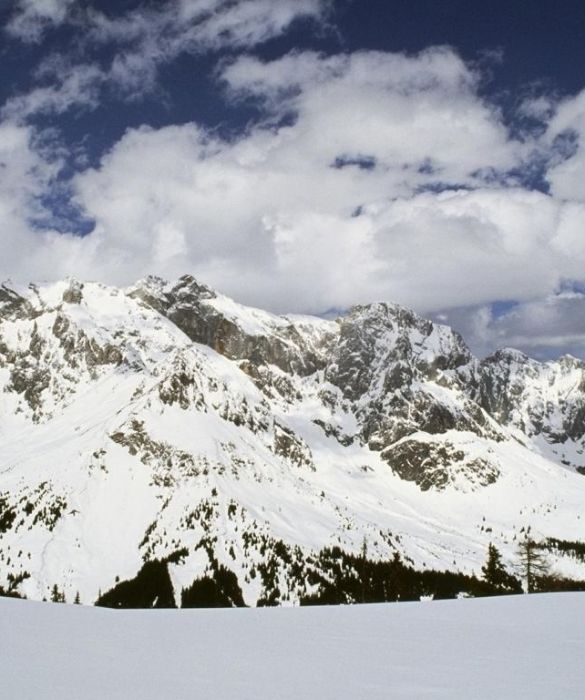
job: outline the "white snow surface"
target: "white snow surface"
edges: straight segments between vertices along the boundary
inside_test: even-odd
[[[392,604],[305,608],[156,611],[121,611],[0,599],[0,669],[2,697],[23,700],[191,700],[195,698],[221,700],[376,700],[429,698],[451,700],[576,700],[583,697],[585,670],[582,660],[585,594],[576,593]]]

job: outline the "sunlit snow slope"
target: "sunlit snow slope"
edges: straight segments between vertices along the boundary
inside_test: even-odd
[[[370,559],[390,559],[395,553],[415,567],[479,572],[489,541],[496,543],[510,563],[517,538],[530,527],[535,537],[585,542],[585,475],[585,364],[571,357],[542,365],[513,350],[503,350],[480,362],[472,356],[460,336],[401,307],[383,302],[355,308],[337,321],[297,316],[281,317],[240,305],[185,276],[173,284],[151,277],[126,290],[73,281],[29,288],[0,287],[0,587],[34,599],[49,598],[56,589],[69,601],[92,602],[118,582],[135,577],[146,562],[164,562],[177,605],[186,590],[203,577],[221,578],[236,592],[233,603],[295,603],[312,592],[311,557],[327,546],[358,554],[365,540]],[[561,574],[585,578],[585,569],[579,560],[558,556],[554,565]]]

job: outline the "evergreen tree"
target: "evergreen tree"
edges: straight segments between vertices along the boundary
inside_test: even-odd
[[[367,587],[368,579],[367,544],[367,540],[364,535],[361,549],[360,566],[361,592],[361,598],[360,602],[363,603],[367,602]]]
[[[506,570],[502,562],[500,553],[496,546],[491,543],[489,543],[486,562],[482,568],[483,580],[494,589],[494,592],[516,591],[521,592],[519,581]]]
[[[403,576],[401,575],[404,568],[400,556],[398,552],[394,552],[393,557],[389,564],[389,569],[388,586],[386,590],[386,594],[383,600],[400,600],[400,592],[403,587]]]
[[[541,546],[530,537],[528,533],[520,543],[517,550],[518,562],[517,568],[524,583],[524,589],[526,593],[532,593],[538,590],[538,584],[539,580],[547,576],[550,568],[547,559],[541,550]]]
[[[74,600],[74,604],[79,605],[80,605],[80,595],[78,590],[77,592]]]
[[[497,587],[500,585],[501,578],[501,574],[504,569],[499,550],[491,542],[488,547],[487,560],[481,570],[485,581],[492,586]]]
[[[55,603],[63,603],[65,602],[65,598],[64,593],[60,592],[57,586],[57,584],[54,584],[54,585],[51,592],[51,601]]]

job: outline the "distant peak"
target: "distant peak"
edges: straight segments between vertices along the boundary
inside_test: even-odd
[[[530,357],[523,352],[514,348],[509,347],[505,347],[499,349],[487,358],[486,361],[502,361],[510,363],[515,362],[519,364],[527,364],[532,361]]]
[[[178,295],[188,294],[190,296],[194,294],[199,298],[204,299],[210,299],[215,298],[219,295],[211,287],[199,282],[190,274],[185,274],[178,279],[176,284],[172,286],[171,292]]]
[[[75,278],[70,276],[66,281],[68,285],[64,291],[62,297],[63,302],[73,304],[80,304],[83,298],[83,294],[84,284]]]
[[[558,364],[562,367],[570,369],[585,369],[585,362],[582,360],[570,354],[565,354],[558,359]]]
[[[412,320],[421,318],[414,311],[396,303],[381,301],[376,301],[369,303],[357,305],[350,308],[348,315],[355,316],[376,316],[398,318],[407,318]]]
[[[169,286],[169,282],[163,278],[159,276],[151,274],[139,279],[126,290],[131,291],[139,289],[146,289],[151,291],[156,290],[163,290]]]

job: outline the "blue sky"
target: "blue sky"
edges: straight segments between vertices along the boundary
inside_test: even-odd
[[[585,7],[580,2],[540,3],[414,0],[199,0],[139,1],[5,0],[0,3],[2,74],[0,89],[0,277],[24,281],[73,275],[126,285],[150,272],[170,278],[188,272],[245,302],[281,311],[318,313],[378,299],[397,301],[461,329],[480,355],[502,345],[514,345],[540,358],[568,352],[585,357],[585,152],[581,143],[585,135]]]

